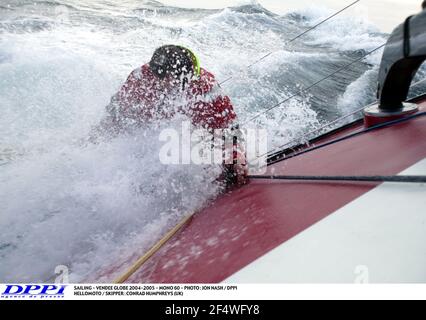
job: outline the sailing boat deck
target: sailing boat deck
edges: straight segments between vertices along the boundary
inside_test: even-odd
[[[382,248],[382,242],[374,242],[380,236],[388,240],[401,237],[401,231],[396,224],[394,229],[381,225],[382,220],[374,218],[388,212],[393,193],[389,193],[389,202],[371,192],[380,184],[371,183],[252,181],[249,185],[217,199],[212,205],[198,213],[187,226],[130,278],[128,282],[149,283],[215,283],[223,281],[234,275],[232,279],[240,281],[286,281],[285,272],[285,259],[278,259],[267,268],[250,268],[251,263],[260,264],[270,256],[272,250],[293,245],[288,241],[298,235],[298,241],[306,237],[306,247],[310,248],[315,241],[319,247],[325,246],[334,240],[312,237],[307,229],[331,215],[339,215],[343,207],[367,197],[371,207],[370,234],[366,235],[371,241],[371,248],[365,254],[364,260],[360,257],[360,265],[374,254],[379,262],[382,258],[383,268],[392,268],[393,261],[386,259],[389,248]],[[426,157],[426,117],[421,116],[405,122],[371,132],[271,165],[268,172],[279,175],[396,175],[417,164],[416,174],[424,174],[425,165],[419,165]],[[342,281],[342,264],[337,263],[333,268],[317,279],[309,272],[293,277],[294,281]],[[409,217],[413,214],[424,223],[418,231],[426,234],[426,216],[419,217],[421,209],[401,203],[400,215]],[[321,144],[363,129],[363,124],[358,123],[315,143]],[[400,272],[396,280],[409,280],[410,259],[406,259],[406,265],[402,260],[396,267]],[[298,260],[299,266],[292,265],[292,270],[305,268],[313,252],[300,250]],[[416,189],[415,198],[425,206],[426,186]],[[420,235],[407,229],[404,234],[408,243]],[[414,192],[406,186],[397,185],[401,194]],[[426,111],[426,99],[420,103],[420,113]],[[424,257],[425,247],[419,252],[413,249],[412,253]],[[343,234],[347,225],[343,223],[338,227]],[[356,265],[345,273],[351,276]],[[353,219],[357,212],[352,212],[347,219]],[[359,249],[355,247],[347,247],[348,252]],[[426,281],[426,273],[418,280]],[[333,261],[340,261],[338,254]],[[355,232],[348,227],[347,232]],[[317,266],[311,266],[314,272]]]

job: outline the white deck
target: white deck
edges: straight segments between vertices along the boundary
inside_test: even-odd
[[[249,265],[224,281],[230,283],[351,283],[355,282],[388,283],[426,283],[426,184],[409,184],[385,183],[359,198]],[[400,174],[408,175],[426,175],[426,158]]]

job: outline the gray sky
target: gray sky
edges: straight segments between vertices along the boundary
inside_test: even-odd
[[[420,11],[421,4],[422,0],[362,0],[357,5],[347,11],[346,14],[352,14],[367,16],[368,20],[379,27],[382,31],[390,32],[393,28],[404,20],[407,16]],[[310,5],[323,5],[335,9],[340,9],[355,1],[353,0],[264,0],[257,0],[266,8],[277,13],[283,13],[289,10],[306,7]],[[219,8],[251,2],[247,0],[192,0],[159,0],[165,4],[184,7]]]

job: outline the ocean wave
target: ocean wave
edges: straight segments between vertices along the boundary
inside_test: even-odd
[[[285,43],[331,14],[329,10],[313,8],[280,15],[268,11],[255,2],[240,6],[218,10],[190,9],[167,7],[158,2],[125,1],[119,6],[112,2],[58,1],[24,1],[11,1],[11,10],[2,10],[0,49],[0,182],[0,281],[36,282],[49,280],[57,264],[69,265],[75,281],[79,281],[109,262],[125,259],[135,247],[148,248],[162,233],[188,210],[196,210],[217,194],[219,186],[206,182],[215,177],[216,169],[192,166],[165,167],[158,164],[158,130],[151,128],[96,145],[79,145],[104,115],[104,107],[132,70],[148,61],[156,47],[170,42],[190,47],[199,55],[203,66],[215,74],[219,82],[233,76],[222,88],[231,98],[241,124],[286,99],[361,56],[386,38],[367,22],[352,18],[337,18],[290,44]],[[263,114],[244,126],[266,128],[270,137],[269,148],[274,149],[340,115],[349,112],[373,99],[379,58],[378,54],[364,60],[309,91]],[[70,13],[66,21],[59,20],[53,8],[66,5]],[[268,57],[247,68],[268,53]]]
[[[125,252],[132,254],[136,245],[141,249],[162,235],[165,229],[189,212],[196,210],[217,193],[218,187],[210,182],[218,172],[201,166],[165,166],[158,162],[158,155],[161,145],[157,140],[159,129],[146,129],[138,133],[139,139],[132,137],[122,137],[113,141],[85,147],[66,145],[46,153],[32,156],[3,168],[1,180],[8,181],[7,185],[2,184],[0,190],[0,205],[2,216],[0,223],[0,273],[2,282],[45,282],[52,276],[57,265],[68,265],[76,282],[80,281],[112,259],[116,259]],[[150,223],[156,227],[148,233]]]
[[[28,33],[45,31],[49,30],[53,28],[55,24],[54,22],[44,20],[40,20],[40,18],[35,18],[33,19],[23,19],[11,21],[4,21],[0,22],[0,33]]]
[[[278,15],[268,10],[259,4],[260,3],[255,2],[255,3],[244,5],[233,7],[230,8],[231,11],[250,15],[266,15],[271,17],[275,17],[278,16]]]
[[[32,7],[33,9],[40,8],[61,6],[65,7],[69,9],[77,9],[71,4],[70,4],[66,1],[60,1],[38,0],[8,0],[8,7],[6,8],[13,9],[17,9],[25,7]]]

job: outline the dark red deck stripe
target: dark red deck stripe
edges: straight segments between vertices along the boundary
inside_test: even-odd
[[[302,183],[275,181],[253,181],[250,185],[218,199],[213,205],[197,214],[191,223],[162,249],[145,265],[128,280],[131,282],[152,283],[214,283],[222,281],[250,263],[360,196],[373,189],[377,184],[361,183]],[[273,165],[274,174],[341,175],[395,175],[426,157],[426,118],[420,118],[410,122],[373,132]],[[349,132],[360,128],[348,128]],[[334,138],[329,136],[326,141]]]

